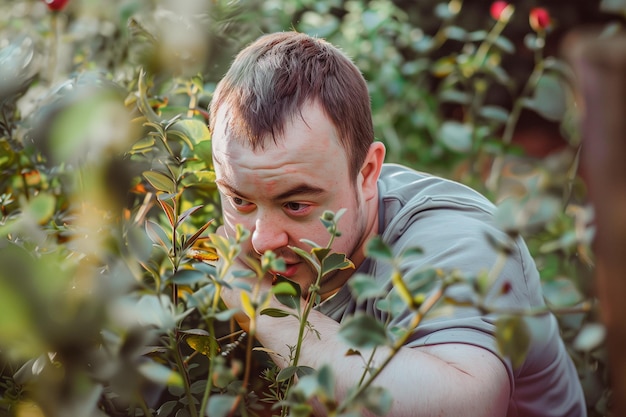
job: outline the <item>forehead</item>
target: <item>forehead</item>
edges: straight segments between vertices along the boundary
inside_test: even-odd
[[[212,143],[215,166],[234,165],[255,162],[259,164],[258,168],[267,167],[278,167],[288,165],[295,162],[304,163],[322,158],[341,163],[345,162],[346,154],[339,140],[335,126],[319,105],[315,104],[306,104],[297,115],[287,121],[282,133],[274,138],[268,135],[264,140],[264,144],[253,150],[251,144],[231,134],[229,126],[237,121],[230,120],[229,112],[225,109],[221,109],[217,116],[212,137]]]
[[[227,132],[219,125],[224,121],[217,121],[216,125],[217,129],[213,137],[213,156],[216,176],[219,184],[226,185],[247,196],[275,196],[288,189],[305,184],[320,189],[328,191],[341,188],[343,182],[349,181],[346,153],[340,144],[333,124],[317,106],[307,106],[302,109],[302,117],[297,117],[287,123],[283,132],[276,140],[268,139],[263,148],[252,150],[249,145],[228,137]]]

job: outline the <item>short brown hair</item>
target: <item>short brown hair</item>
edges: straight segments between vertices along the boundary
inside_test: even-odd
[[[282,134],[287,121],[300,113],[303,106],[309,102],[318,102],[332,121],[350,161],[350,173],[356,178],[374,137],[369,94],[365,80],[355,64],[340,50],[326,41],[299,32],[281,32],[262,36],[249,45],[238,54],[227,73],[217,86],[210,107],[210,128],[215,127],[215,120],[219,110],[224,106],[229,120],[226,127],[226,134],[249,145],[254,149],[263,148],[266,138]]]

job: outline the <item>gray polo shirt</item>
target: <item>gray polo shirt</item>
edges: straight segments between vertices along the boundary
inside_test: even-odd
[[[473,277],[493,267],[497,261],[498,253],[488,239],[505,242],[508,238],[493,222],[494,205],[474,190],[458,183],[411,170],[395,164],[384,164],[379,183],[379,233],[396,255],[411,247],[421,247],[423,255],[410,257],[401,268],[406,276],[437,267],[443,271],[459,271],[462,276]],[[407,346],[412,347],[445,343],[463,343],[482,347],[496,354],[505,364],[511,384],[511,397],[508,416],[533,417],[577,417],[586,415],[584,397],[576,370],[562,342],[555,316],[548,314],[526,319],[532,334],[529,351],[522,363],[514,367],[511,360],[500,353],[495,340],[495,314],[485,314],[471,305],[476,299],[476,293],[469,284],[455,284],[446,292],[455,303],[440,302],[411,336]],[[544,305],[538,271],[523,240],[519,239],[513,243],[511,252],[485,297],[485,303],[490,306],[515,311],[524,310]],[[375,298],[357,302],[346,285],[334,296],[317,307],[321,312],[340,322],[358,311],[363,311],[395,326],[403,326],[412,318],[411,311],[383,311],[377,307],[380,300]],[[360,266],[357,272],[373,276],[377,281],[391,289],[390,266],[367,258]],[[412,291],[429,293],[439,285],[437,281],[426,281],[423,287],[412,288]]]

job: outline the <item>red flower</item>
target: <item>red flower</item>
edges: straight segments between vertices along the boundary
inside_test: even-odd
[[[69,0],[43,0],[44,2],[47,6],[49,10],[54,11],[59,11],[63,9],[65,7]]]
[[[513,12],[513,6],[509,4],[505,1],[496,1],[492,3],[490,9],[490,13],[493,19],[498,20],[508,21],[511,16]]]
[[[508,5],[508,3],[504,1],[497,1],[493,2],[490,8],[490,13],[494,20],[499,20],[503,11]]]
[[[549,12],[545,8],[539,7],[535,8],[531,9],[529,16],[529,22],[531,27],[537,32],[545,30],[551,26],[551,20]]]

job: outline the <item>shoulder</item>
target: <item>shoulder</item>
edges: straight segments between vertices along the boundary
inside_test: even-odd
[[[498,234],[493,215],[496,207],[485,197],[476,191],[457,182],[417,171],[398,165],[384,164],[379,183],[379,204],[382,238],[389,243],[399,243],[414,233],[421,241],[435,236],[439,242],[446,236],[462,236],[483,239],[487,230]]]
[[[464,208],[480,211],[491,214],[495,207],[486,197],[469,187],[458,182],[408,168],[404,166],[395,164],[384,164],[379,180],[380,198],[386,210],[393,208],[397,210],[424,210],[437,207]]]
[[[534,303],[539,302],[538,273],[527,247],[521,238],[511,241],[509,236],[497,225],[494,217],[495,205],[478,192],[460,183],[415,171],[396,165],[388,165],[381,176],[383,183],[380,194],[380,203],[382,227],[381,232],[382,239],[397,254],[409,248],[420,247],[423,255],[406,265],[408,271],[429,267],[440,268],[447,271],[456,270],[472,277],[492,268],[500,255],[499,244],[512,248],[501,273],[503,281],[513,278],[516,284],[514,293],[519,297],[519,302],[524,304],[524,299],[532,298]]]

